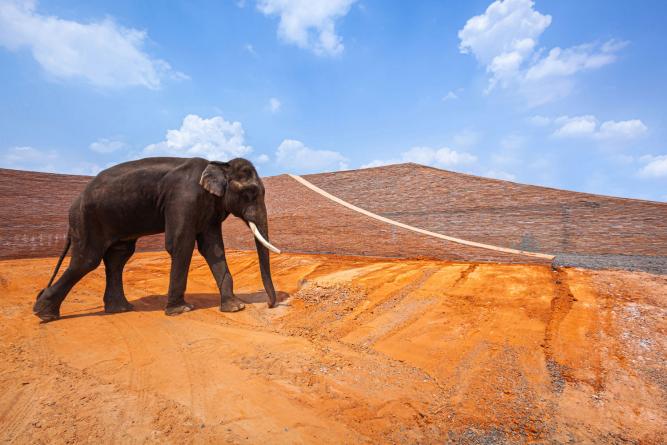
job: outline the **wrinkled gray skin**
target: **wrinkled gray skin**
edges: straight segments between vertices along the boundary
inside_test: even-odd
[[[147,158],[117,165],[99,173],[73,203],[69,212],[69,229],[67,243],[49,285],[41,291],[33,308],[35,315],[45,322],[59,319],[61,303],[75,284],[104,261],[106,273],[106,287],[104,295],[105,311],[112,313],[132,310],[132,306],[124,296],[122,277],[123,268],[134,252],[137,237],[165,232],[166,249],[171,257],[171,268],[165,314],[173,315],[191,310],[193,306],[184,300],[188,271],[195,243],[212,271],[221,295],[220,310],[232,312],[243,309],[244,304],[233,295],[233,283],[225,257],[220,223],[231,214],[256,225],[268,241],[268,222],[264,199],[265,189],[253,165],[247,160],[238,158],[227,162],[212,162],[199,158]],[[276,298],[270,272],[269,250],[256,241],[262,280],[269,300],[269,307],[274,307]],[[70,264],[55,284],[51,284],[70,245],[72,249]]]

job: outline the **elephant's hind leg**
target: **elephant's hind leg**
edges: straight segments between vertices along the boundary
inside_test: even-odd
[[[60,317],[60,308],[62,303],[73,286],[87,274],[96,268],[101,263],[103,250],[89,243],[87,246],[82,248],[79,242],[72,240],[72,254],[70,264],[59,279],[51,286],[42,291],[33,307],[33,312],[37,316],[44,322],[56,320]]]
[[[106,286],[103,300],[106,313],[115,313],[131,311],[133,307],[127,300],[124,293],[122,277],[124,266],[135,251],[136,240],[118,242],[109,247],[104,255],[103,259],[105,264]]]

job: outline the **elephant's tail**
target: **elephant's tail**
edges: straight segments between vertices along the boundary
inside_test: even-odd
[[[61,254],[54,271],[52,276],[51,277],[47,286],[47,288],[51,286],[54,280],[67,253],[70,247],[71,243],[71,239],[69,234],[68,234],[66,239],[66,243],[63,251]]]

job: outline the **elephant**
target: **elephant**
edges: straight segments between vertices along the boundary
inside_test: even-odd
[[[211,161],[201,158],[152,157],[122,163],[104,170],[92,179],[70,207],[66,244],[47,287],[40,291],[33,308],[33,313],[45,323],[60,318],[60,306],[74,285],[103,261],[105,266],[106,286],[103,297],[105,313],[116,313],[133,310],[124,293],[122,279],[124,266],[133,254],[138,237],[161,233],[165,233],[165,247],[171,258],[171,266],[165,314],[175,315],[192,310],[194,306],[185,301],[184,295],[189,267],[195,244],[211,270],[220,293],[220,311],[233,312],[244,309],[244,303],[234,296],[232,278],[225,257],[221,224],[230,214],[243,219],[254,235],[262,281],[271,307],[275,307],[276,295],[271,277],[269,251],[281,252],[269,243],[265,188],[253,164],[246,159],[236,158],[225,162]],[[53,283],[70,245],[72,250],[70,263],[59,279]]]

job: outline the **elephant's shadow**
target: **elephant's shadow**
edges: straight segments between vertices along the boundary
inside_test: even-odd
[[[133,300],[128,300],[134,307],[134,311],[139,312],[145,312],[164,311],[168,296],[164,295],[155,294],[146,296]],[[194,310],[218,307],[220,303],[220,295],[216,293],[190,293],[185,295],[186,301],[194,305]],[[264,303],[269,301],[265,291],[250,293],[235,293],[236,297],[247,304]],[[90,316],[94,316],[115,315],[106,313],[102,310],[98,311],[63,315],[60,319],[66,319]],[[280,291],[276,291],[276,306],[284,305],[284,301],[290,297],[289,293]]]
[[[130,301],[136,311],[143,312],[160,311],[164,311],[167,299],[166,295],[149,295]],[[190,293],[185,295],[186,301],[194,305],[196,310],[217,307],[220,305],[220,295],[216,293]],[[235,293],[236,297],[245,303],[250,304],[268,302],[268,298],[265,291],[250,293]],[[286,292],[276,291],[276,305],[280,305],[283,301],[287,300],[291,295]]]

